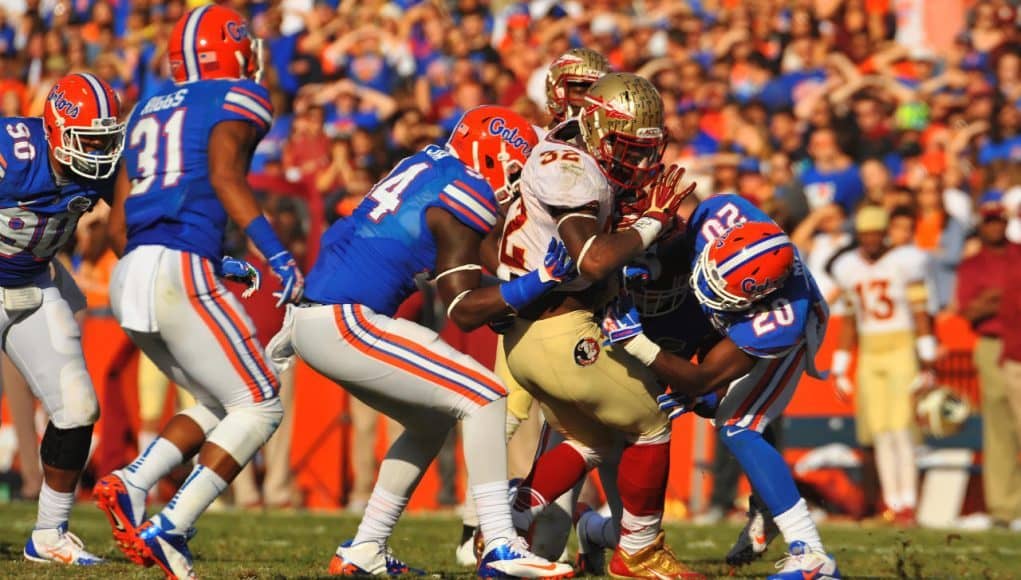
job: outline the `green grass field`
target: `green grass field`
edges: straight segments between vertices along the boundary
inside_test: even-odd
[[[358,520],[350,516],[302,513],[284,514],[260,514],[234,512],[206,514],[199,522],[199,535],[190,543],[196,556],[197,573],[203,578],[256,579],[313,578],[326,576],[326,567],[337,543],[352,536]],[[856,524],[824,525],[823,537],[837,557],[845,577],[916,578],[1021,578],[1021,535],[1006,532],[962,533],[919,531],[904,532],[886,528],[860,526]],[[35,507],[31,503],[0,504],[0,578],[162,578],[158,569],[143,569],[128,563],[115,548],[104,518],[94,506],[83,504],[75,509],[72,528],[92,551],[111,560],[106,566],[89,569],[76,569],[23,562],[21,552],[26,535],[34,523]],[[398,527],[392,544],[396,554],[412,564],[447,577],[469,576],[454,565],[453,552],[460,530],[460,522],[452,516],[408,516]],[[730,524],[704,528],[682,525],[668,525],[668,540],[680,557],[700,571],[712,577],[731,576],[731,570],[722,560],[739,528]],[[779,541],[774,544],[765,560],[733,572],[734,577],[763,577],[773,570],[773,562],[783,555]]]

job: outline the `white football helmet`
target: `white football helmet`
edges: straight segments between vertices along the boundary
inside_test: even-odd
[[[971,413],[971,408],[968,402],[948,387],[941,386],[923,394],[918,398],[915,409],[917,422],[926,435],[938,438],[948,437],[959,432]]]

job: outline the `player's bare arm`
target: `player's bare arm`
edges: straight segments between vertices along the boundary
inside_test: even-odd
[[[111,248],[118,257],[122,256],[127,243],[127,229],[124,205],[130,193],[131,185],[127,172],[122,164],[116,179],[110,213],[107,226]]]
[[[661,174],[643,195],[648,197],[649,205],[642,215],[631,227],[612,233],[600,233],[602,229],[597,217],[598,208],[593,204],[575,208],[552,208],[551,213],[558,221],[558,232],[569,252],[578,265],[579,274],[591,280],[601,280],[618,271],[623,266],[637,257],[662,235],[668,232],[673,227],[679,205],[694,191],[695,183],[681,186],[684,169],[674,164]]]
[[[700,363],[696,365],[688,360],[663,350],[659,351],[650,367],[660,379],[669,384],[672,392],[693,398],[725,387],[735,380],[747,374],[758,360],[744,352],[729,338],[724,338],[711,349]]]
[[[252,153],[259,140],[258,131],[254,125],[240,121],[226,121],[215,125],[209,139],[209,171],[210,181],[227,214],[235,223],[244,228],[254,219],[263,214],[247,181],[247,172]]]
[[[430,208],[426,214],[427,224],[437,243],[437,255],[435,268],[437,285],[442,299],[448,305],[447,316],[464,331],[472,330],[490,321],[513,313],[539,297],[556,285],[573,267],[563,247],[552,243],[545,261],[545,267],[496,286],[480,288],[482,272],[480,250],[482,239],[479,233],[465,225],[443,208]]]
[[[938,347],[934,332],[934,327],[932,317],[928,309],[929,296],[927,287],[924,281],[917,281],[907,285],[907,295],[912,313],[916,339],[916,352],[918,356],[920,367],[923,372],[931,372],[934,368]]]
[[[480,249],[480,255],[481,263],[488,272],[492,273],[496,273],[500,263],[499,252],[500,242],[504,228],[506,217],[500,216],[493,228],[486,236],[483,240]]]

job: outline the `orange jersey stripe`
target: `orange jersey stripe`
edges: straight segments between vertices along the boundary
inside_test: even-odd
[[[365,355],[384,363],[398,368],[413,375],[457,393],[480,405],[484,405],[489,402],[481,396],[450,380],[427,372],[397,357],[368,345],[361,341],[357,336],[355,330],[349,327],[343,316],[340,305],[334,305],[335,322],[343,339]]]
[[[203,304],[200,299],[192,277],[194,273],[191,263],[191,254],[182,251],[182,273],[188,298],[195,310],[216,339],[225,354],[238,375],[248,387],[256,402],[263,401],[263,396],[258,386],[244,379],[247,373],[242,363],[234,351],[229,340]]]
[[[761,422],[767,410],[779,396],[779,395],[785,391],[785,386],[791,378],[793,374],[798,367],[805,353],[804,349],[801,349],[795,359],[789,367],[780,382],[765,403],[760,408],[755,415],[750,427],[752,430],[756,430],[758,426]]]
[[[244,346],[248,353],[255,361],[262,375],[264,375],[274,392],[279,392],[279,383],[277,377],[268,367],[260,350],[255,343],[254,333],[248,332],[248,326],[231,304],[221,292],[213,292],[210,296],[222,309],[235,327],[244,338]],[[204,277],[209,288],[217,288],[215,276],[211,263],[205,261],[202,265]]]
[[[244,116],[250,119],[263,128],[267,127],[267,123],[257,115],[245,109],[229,103],[223,105],[223,108],[227,110]]]
[[[736,424],[746,413],[751,406],[759,397],[771,381],[782,359],[775,359],[769,365],[759,382],[731,418],[725,423],[728,425]]]
[[[454,361],[443,357],[434,352],[403,337],[386,332],[374,326],[365,319],[360,306],[355,306],[353,310],[359,323],[384,339],[397,344],[428,359],[437,361],[441,364],[455,371],[468,377],[501,395],[506,394],[505,388],[499,383],[474,370],[460,364]]]

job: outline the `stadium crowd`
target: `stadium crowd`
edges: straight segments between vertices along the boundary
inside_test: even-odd
[[[509,106],[539,126],[546,125],[545,80],[548,63],[573,46],[591,47],[607,55],[614,70],[638,72],[654,81],[664,100],[669,143],[663,162],[681,161],[698,175],[699,195],[738,193],[763,208],[789,231],[819,278],[834,251],[849,241],[855,210],[865,202],[906,219],[904,239],[929,253],[936,311],[955,311],[956,274],[961,261],[980,250],[975,231],[985,213],[978,200],[1004,208],[1009,240],[1021,243],[1021,40],[1017,2],[1006,0],[924,2],[920,0],[689,0],[588,0],[584,2],[474,0],[234,0],[227,3],[250,16],[254,35],[263,39],[268,82],[277,116],[257,150],[251,172],[307,185],[322,198],[326,221],[341,220],[398,160],[428,143],[443,141],[463,112],[486,102]],[[0,116],[40,115],[52,82],[69,71],[91,70],[118,89],[127,112],[169,76],[162,51],[172,25],[194,2],[179,0],[5,0],[0,7]],[[78,271],[86,278],[100,258],[77,252]],[[282,203],[274,212],[294,214]]]

